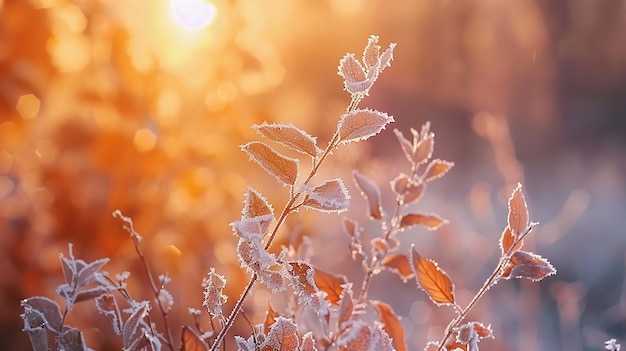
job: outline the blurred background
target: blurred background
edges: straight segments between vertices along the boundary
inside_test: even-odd
[[[0,0],[0,346],[7,350],[29,350],[28,336],[22,332],[20,299],[38,295],[54,297],[54,288],[63,281],[58,258],[73,242],[75,255],[88,261],[109,256],[108,272],[131,271],[129,289],[137,300],[152,299],[130,238],[111,214],[116,208],[132,218],[143,239],[142,247],[155,274],[169,272],[175,303],[171,318],[176,335],[183,324],[193,324],[186,307],[202,307],[201,281],[212,266],[229,278],[227,289],[232,304],[249,278],[239,268],[234,249],[236,240],[227,224],[239,218],[246,185],[256,187],[280,210],[288,194],[241,153],[238,145],[257,138],[249,125],[264,122],[292,122],[317,137],[324,146],[350,99],[336,73],[339,59],[348,51],[360,55],[370,34],[379,35],[381,47],[398,42],[392,67],[385,71],[361,105],[388,112],[405,133],[429,120],[436,135],[435,156],[457,164],[448,175],[432,184],[417,208],[450,219],[450,224],[433,233],[417,228],[399,235],[407,249],[414,243],[422,255],[436,260],[455,282],[458,301],[464,306],[498,262],[498,239],[506,223],[506,199],[518,181],[523,183],[533,222],[541,222],[527,248],[549,258],[559,273],[539,283],[505,281],[493,288],[477,306],[470,318],[492,325],[496,338],[480,344],[486,350],[600,350],[609,337],[626,343],[626,219],[626,6],[622,0],[438,1],[399,1],[331,0],[316,1],[190,0]],[[349,180],[352,169],[358,169],[380,185],[387,205],[393,201],[386,184],[408,166],[390,128],[375,139],[338,150],[319,178],[343,176],[353,196],[349,217],[359,220],[369,238],[378,234],[376,224],[365,218],[364,203]],[[439,340],[453,312],[435,307],[411,280],[405,284],[387,271],[374,278],[370,297],[390,303],[404,324],[409,350],[421,350],[428,340]],[[315,253],[312,261],[329,270],[347,275],[360,285],[359,265],[351,261],[339,216],[304,211],[291,219],[280,238],[286,244],[291,234],[311,236]],[[82,328],[90,348],[117,351],[121,346],[107,322],[88,301],[71,312],[67,323]],[[269,294],[259,287],[245,310],[252,323],[261,322]],[[247,322],[239,320],[235,328],[243,335],[250,335]]]

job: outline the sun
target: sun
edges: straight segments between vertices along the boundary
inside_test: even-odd
[[[217,9],[214,4],[206,0],[170,0],[170,7],[176,23],[185,29],[192,30],[197,30],[206,27],[212,23],[217,13]]]

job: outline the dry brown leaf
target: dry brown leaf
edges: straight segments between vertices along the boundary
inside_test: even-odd
[[[422,178],[426,182],[428,182],[439,178],[446,174],[454,165],[454,162],[444,161],[439,159],[435,159],[430,162],[423,174]]]
[[[297,179],[299,160],[282,155],[277,152],[271,147],[261,142],[253,141],[241,146],[242,151],[248,154],[249,158],[284,185],[294,185]]]
[[[337,322],[338,329],[340,333],[345,329],[344,323],[351,320],[354,306],[353,298],[352,293],[352,283],[347,283],[344,287],[339,304]]]
[[[509,251],[513,245],[516,239],[516,238],[512,233],[510,229],[511,228],[507,226],[503,232],[501,237],[500,240],[500,246],[502,251],[502,255],[506,255]],[[519,241],[513,250],[513,252],[518,251],[523,245],[523,240]]]
[[[522,234],[530,224],[529,219],[529,214],[527,206],[522,190],[522,186],[519,182],[516,188],[509,199],[509,206],[508,225],[511,230],[512,234],[516,237]]]
[[[405,229],[411,226],[416,225],[421,225],[425,226],[429,230],[436,230],[443,225],[447,224],[449,222],[447,220],[443,219],[438,216],[434,214],[423,214],[411,213],[409,214],[403,215],[400,221],[400,228]]]
[[[406,344],[404,338],[404,330],[398,318],[390,306],[382,302],[378,301],[373,301],[373,303],[377,308],[380,315],[381,322],[383,323],[383,330],[391,337],[394,348],[398,351],[406,351],[407,349]]]
[[[355,170],[353,172],[353,176],[356,184],[360,191],[362,196],[368,201],[368,210],[370,218],[378,220],[382,219],[382,214],[380,190],[376,184],[365,176]]]
[[[327,293],[327,299],[332,305],[337,306],[339,302],[343,289],[342,285],[347,283],[346,277],[342,275],[338,275],[329,273],[317,267],[313,267],[314,271],[314,282],[318,289]]]
[[[355,141],[365,140],[383,130],[387,124],[394,121],[393,117],[390,116],[383,112],[369,109],[360,109],[342,115],[338,125],[339,138],[339,142],[344,143],[349,143]]]
[[[413,160],[414,164],[422,164],[427,162],[431,158],[434,148],[434,136],[431,132],[427,137],[423,139],[418,142],[415,148]]]
[[[407,256],[405,255],[395,253],[387,256],[380,262],[385,268],[398,275],[399,275],[403,282],[406,282],[414,276],[413,270],[412,270],[410,262]]]
[[[275,123],[271,124],[265,122],[261,124],[251,126],[259,133],[269,139],[279,143],[289,148],[304,154],[307,154],[314,157],[315,156],[322,151],[316,144],[316,139],[303,130],[296,127],[292,124],[279,124]]]
[[[440,305],[451,304],[455,304],[454,287],[448,275],[432,260],[421,257],[414,247],[412,247],[411,254],[411,258],[413,269],[417,279],[419,287],[423,289],[435,304]]]
[[[539,281],[546,277],[556,273],[556,269],[552,266],[548,260],[534,253],[523,251],[517,251],[512,254],[510,262],[503,276],[506,278],[525,278],[534,281]]]
[[[394,129],[394,133],[396,136],[400,144],[402,150],[406,157],[409,162],[413,163],[413,146],[411,142],[407,139],[404,136],[398,129]]]
[[[350,196],[349,196],[348,192],[341,179],[335,179],[326,181],[322,184],[308,190],[307,199],[303,202],[303,206],[319,210],[325,212],[335,212],[339,213],[347,210],[349,203]]]
[[[270,329],[270,326],[274,324],[276,320],[280,316],[272,307],[269,301],[268,302],[268,306],[264,323],[263,324],[263,330],[264,334],[268,333]]]

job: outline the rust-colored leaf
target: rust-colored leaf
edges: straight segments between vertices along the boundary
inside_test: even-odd
[[[368,201],[368,210],[370,218],[373,219],[379,220],[383,218],[382,216],[381,201],[380,191],[377,185],[372,181],[362,174],[355,170],[353,172],[353,176],[356,184],[360,191],[362,196]]]
[[[345,329],[344,323],[351,320],[354,306],[353,298],[352,293],[352,283],[347,283],[344,287],[344,289],[341,295],[338,311],[337,325],[340,333]]]
[[[400,221],[400,228],[404,229],[414,225],[421,225],[425,226],[429,230],[436,230],[443,225],[448,223],[448,221],[434,214],[426,214],[408,213],[410,214],[403,215]]]
[[[332,180],[325,181],[324,183],[313,188],[308,191],[307,199],[304,201],[303,206],[316,209],[325,212],[335,212],[339,213],[347,210],[350,197],[346,188],[341,179],[337,178]]]
[[[207,345],[196,332],[187,326],[183,326],[181,337],[181,344],[180,351],[207,351],[209,350]]]
[[[377,45],[379,37],[375,35],[371,35],[368,39],[368,42],[364,50],[362,59],[366,69],[369,69],[379,63],[380,50],[382,48],[378,45]]]
[[[279,124],[275,123],[269,124],[265,122],[261,124],[252,126],[256,131],[265,137],[281,144],[289,148],[304,154],[315,156],[322,151],[316,144],[316,139],[303,130],[296,127],[292,124]]]
[[[360,109],[342,115],[338,125],[339,139],[340,143],[349,143],[355,141],[365,140],[383,130],[387,124],[394,121],[393,117],[386,114],[387,113],[369,109]]]
[[[256,190],[249,186],[244,196],[244,206],[242,210],[242,219],[249,219],[254,218],[258,219],[261,231],[262,234],[266,234],[272,221],[274,220],[274,213],[271,205],[264,196],[263,196]]]
[[[313,336],[312,332],[307,332],[307,333],[303,335],[302,340],[300,351],[317,351],[317,349],[315,346],[315,340]]]
[[[361,235],[361,233],[363,229],[359,226],[358,222],[350,218],[346,217],[345,216],[342,220],[343,228],[344,231],[349,237],[358,239]]]
[[[298,302],[312,309],[318,313],[323,309],[317,294],[319,289],[314,278],[315,270],[312,266],[305,262],[299,261],[287,262],[290,266],[288,273],[291,278],[291,284],[298,297]]]
[[[342,285],[347,283],[346,277],[342,275],[338,275],[329,273],[317,267],[313,267],[314,269],[314,281],[319,290],[323,291],[327,293],[327,299],[333,306],[338,306],[343,289]]]
[[[516,188],[509,199],[509,206],[508,225],[511,230],[512,234],[516,237],[520,235],[525,231],[529,224],[529,214],[527,206],[522,190],[522,186],[519,182]]]
[[[275,322],[270,327],[270,331],[265,339],[260,346],[260,350],[265,351],[297,351],[299,347],[300,341],[299,333],[295,324],[292,320],[282,317],[278,317]]]
[[[444,161],[439,159],[435,159],[430,162],[427,167],[423,174],[422,179],[427,182],[440,178],[444,175],[454,166],[454,162]]]
[[[404,137],[403,133],[398,130],[399,129],[394,129],[394,133],[396,136],[398,140],[402,150],[406,157],[408,161],[412,163],[413,161],[413,146],[411,142],[407,139]]]
[[[412,270],[410,262],[407,256],[405,255],[395,253],[387,256],[383,259],[381,263],[384,267],[392,272],[397,274],[405,283],[414,276],[413,270]]]
[[[294,185],[297,179],[298,171],[298,160],[280,154],[271,147],[261,142],[253,141],[241,146],[242,151],[248,154],[249,158],[284,185]]]
[[[510,227],[507,226],[503,232],[501,237],[500,240],[500,246],[502,251],[502,255],[506,255],[509,251],[513,245],[516,239],[516,238],[512,233]],[[513,252],[518,251],[523,245],[523,240],[520,240],[512,251]]]
[[[281,316],[274,310],[269,302],[268,301],[268,306],[264,323],[263,324],[263,330],[266,335],[270,329],[270,326],[274,324],[276,320],[276,319]]]
[[[427,136],[416,144],[413,160],[414,164],[422,164],[427,162],[431,158],[434,148],[434,134],[431,133]]]
[[[434,303],[438,305],[453,304],[455,303],[454,291],[454,286],[448,276],[434,261],[421,257],[414,247],[412,247],[411,254],[411,259],[414,273],[416,276],[418,282],[418,286],[424,290]]]
[[[546,277],[556,273],[556,269],[552,266],[548,260],[534,253],[523,251],[516,251],[511,255],[511,259],[508,267],[503,275],[506,278],[525,278],[534,281],[539,281]]]
[[[357,320],[353,326],[345,332],[341,334],[337,343],[339,350],[346,351],[365,351],[373,349],[371,346],[372,342],[372,332],[368,325],[361,320]]]
[[[360,82],[366,80],[366,74],[365,70],[358,60],[353,56],[355,55],[351,53],[347,53],[340,61],[339,66],[339,70],[338,74],[343,77],[345,81],[354,82]]]
[[[404,330],[398,318],[390,306],[382,302],[378,301],[374,301],[373,304],[377,307],[380,317],[380,319],[383,324],[383,330],[391,337],[393,346],[398,351],[406,351],[407,349],[406,344],[404,338]]]

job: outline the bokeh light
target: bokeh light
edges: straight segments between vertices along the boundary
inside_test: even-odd
[[[217,9],[214,4],[206,0],[171,0],[170,5],[172,13],[177,23],[184,28],[191,30],[197,30],[209,26],[214,20],[217,14]]]

